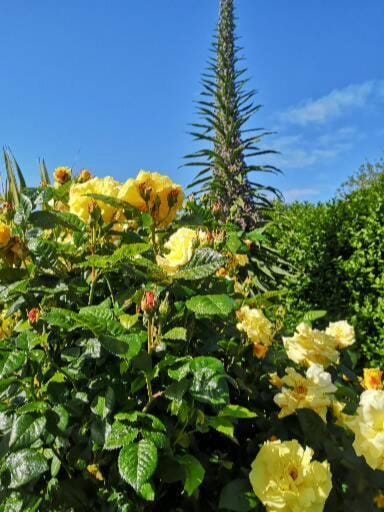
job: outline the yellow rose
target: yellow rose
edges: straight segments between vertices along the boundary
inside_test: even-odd
[[[355,435],[353,446],[357,455],[364,457],[368,465],[374,469],[384,470],[384,390],[367,390],[361,394],[359,406],[353,419],[349,424],[351,429]]]
[[[332,413],[336,420],[336,424],[346,429],[350,429],[350,423],[354,418],[350,415],[343,412],[346,405],[346,404],[342,402],[337,400],[333,400],[332,405]]]
[[[251,484],[256,495],[266,508],[267,512],[322,512],[327,498],[332,488],[332,477],[328,461],[312,461],[313,451],[310,447],[303,448],[296,440],[282,442],[278,441],[266,442],[261,448],[252,465],[252,469],[249,476]]]
[[[304,322],[297,326],[296,331],[293,337],[283,337],[283,343],[289,358],[296,363],[308,366],[312,364],[319,364],[325,367],[337,362],[339,358],[339,353],[336,348],[336,340],[334,337],[312,328]]]
[[[157,227],[165,227],[172,223],[176,216],[177,212],[182,206],[184,198],[183,192],[180,186],[173,183],[169,177],[155,173],[140,171],[135,180],[130,179],[124,184],[119,193],[118,197],[141,211],[148,211],[152,216]]]
[[[236,266],[244,267],[245,266],[249,263],[249,259],[247,255],[245,254],[234,254],[233,259],[235,267]]]
[[[3,223],[0,223],[0,248],[3,248],[7,246],[10,240],[11,236],[11,232],[10,227]]]
[[[90,197],[86,194],[99,194],[113,197],[117,196],[119,189],[119,183],[109,176],[104,178],[94,178],[84,183],[73,184],[70,189],[69,196],[69,203],[70,212],[77,215],[79,217],[85,222],[89,221],[90,217],[89,206],[95,201]],[[102,201],[96,201],[101,211],[101,214],[105,222],[110,222],[113,218],[117,210],[117,209]]]
[[[370,368],[364,368],[363,373],[362,385],[366,390],[374,389],[379,390],[383,389],[383,383],[382,381],[383,377],[383,373],[380,369]]]
[[[0,340],[3,340],[10,337],[16,324],[16,317],[14,316],[7,317],[7,312],[3,310],[3,311],[0,316]]]
[[[55,181],[59,184],[62,185],[69,181],[71,179],[72,175],[72,170],[68,167],[59,167],[55,169],[54,174]]]
[[[332,403],[333,394],[337,388],[332,384],[331,375],[324,370],[322,366],[314,364],[309,367],[305,377],[298,373],[292,368],[286,368],[286,374],[281,380],[283,386],[281,392],[275,395],[274,400],[281,410],[278,416],[282,418],[292,414],[298,409],[311,409],[315,412],[326,422],[327,409]]]
[[[247,306],[243,306],[237,312],[237,317],[239,321],[236,326],[239,331],[245,332],[250,342],[256,345],[261,345],[268,347],[272,344],[273,338],[273,325],[265,316],[261,309],[252,309]]]
[[[326,334],[334,337],[337,341],[336,347],[340,349],[348,347],[355,343],[355,332],[353,327],[346,321],[339,321],[337,322],[331,322],[325,331]]]
[[[164,256],[157,255],[157,263],[170,275],[174,274],[181,267],[187,264],[191,259],[193,255],[193,251],[198,239],[196,231],[188,228],[179,228],[169,239],[164,245],[164,248],[169,250],[169,253]]]
[[[384,495],[383,493],[379,493],[374,499],[374,502],[377,508],[382,509],[384,509]]]

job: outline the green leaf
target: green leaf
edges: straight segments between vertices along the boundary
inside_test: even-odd
[[[110,431],[107,435],[104,447],[107,450],[111,450],[119,448],[125,445],[131,444],[137,437],[139,433],[139,429],[134,427],[129,426],[117,421],[112,426]]]
[[[24,364],[26,360],[26,356],[24,352],[20,351],[15,351],[8,353],[4,359],[1,363],[0,368],[1,368],[0,373],[0,379],[4,379],[4,378],[9,376],[13,373],[20,369]]]
[[[193,280],[197,280],[205,278],[215,273],[218,269],[224,265],[225,259],[221,254],[211,249],[203,249],[197,250],[194,256],[188,265],[187,265],[172,276],[174,279]]]
[[[306,312],[303,316],[302,319],[303,322],[312,322],[319,319],[324,317],[327,313],[327,311],[323,310],[314,310]]]
[[[181,327],[176,327],[171,329],[164,334],[162,336],[163,339],[174,340],[178,340],[185,341],[187,338],[187,331],[185,328]]]
[[[226,376],[222,362],[215,358],[202,356],[194,359],[190,364],[190,368],[193,373],[193,379],[190,391],[193,397],[197,400],[204,403],[208,403],[214,406],[224,406],[228,404],[229,400],[229,391]]]
[[[94,414],[98,416],[102,419],[104,419],[112,412],[115,401],[115,395],[113,389],[109,386],[106,391],[104,395],[100,395],[96,397],[91,405],[91,409]]]
[[[119,455],[118,462],[119,471],[122,478],[128,483],[137,491],[146,483],[147,483],[156,470],[158,459],[157,449],[154,443],[146,438],[137,443],[128,445],[123,447]]]
[[[246,512],[253,511],[257,508],[258,501],[251,488],[248,480],[244,479],[237,479],[228,483],[221,491],[219,503],[219,509],[225,509],[226,511],[237,512]]]
[[[186,305],[188,309],[192,311],[196,314],[200,316],[211,316],[215,315],[222,316],[228,316],[235,308],[235,303],[233,299],[227,295],[221,294],[223,295],[197,295],[186,301]]]
[[[56,212],[44,210],[40,211],[36,211],[31,214],[29,220],[34,226],[39,227],[43,229],[52,229],[56,228],[60,226],[73,231],[80,232],[84,232],[87,227],[85,223],[76,215],[68,212]]]
[[[186,454],[181,456],[177,456],[176,459],[183,467],[185,471],[185,475],[184,488],[188,496],[192,496],[198,487],[200,486],[204,479],[205,474],[205,470],[197,458],[189,454]]]
[[[21,193],[20,197],[19,204],[15,212],[14,219],[15,224],[18,225],[23,225],[27,222],[30,215],[32,211],[33,206],[31,201],[28,197]]]
[[[255,412],[251,411],[245,407],[238,405],[234,405],[230,404],[225,407],[219,412],[219,416],[225,416],[234,418],[245,419],[249,419],[254,418],[258,415]]]
[[[14,489],[18,488],[36,479],[49,469],[45,457],[38,451],[30,449],[23,449],[8,456],[6,460],[6,467],[10,474],[10,479],[9,488]]]
[[[234,426],[232,422],[232,420],[227,417],[214,416],[216,417],[211,417],[207,418],[209,426],[214,429],[226,436],[232,439],[234,438]]]
[[[44,430],[46,422],[44,417],[35,418],[29,414],[25,414],[16,418],[12,426],[9,442],[9,446],[14,451],[23,448],[29,447],[40,437]]]

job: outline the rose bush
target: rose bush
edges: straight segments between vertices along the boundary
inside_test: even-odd
[[[264,239],[261,230],[245,233],[235,225],[218,224],[214,214],[190,199],[183,207],[184,192],[167,177],[143,171],[123,184],[111,178],[94,178],[88,170],[76,175],[64,166],[55,172],[55,185],[24,190],[17,204],[3,206],[0,222],[0,511],[204,511],[335,512],[347,510],[370,512],[383,507],[384,407],[381,369],[367,367],[362,375],[354,373],[354,331],[346,321],[332,323],[323,331],[310,325],[320,314],[314,311],[302,317],[294,334],[285,327],[284,306],[278,293],[260,291],[258,244]]]

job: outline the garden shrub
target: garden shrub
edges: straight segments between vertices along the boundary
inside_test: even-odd
[[[383,165],[379,163],[374,166],[367,164],[344,186],[342,194],[334,200],[323,204],[297,203],[290,205],[277,205],[272,224],[269,229],[273,236],[277,248],[294,269],[290,276],[284,277],[284,285],[287,289],[286,302],[292,325],[302,312],[313,309],[326,310],[330,319],[350,318],[356,328],[363,358],[379,365],[384,354],[384,184]]]
[[[93,178],[85,170],[76,178],[67,167],[55,171],[56,185],[24,190],[17,205],[3,204],[0,228],[1,261],[0,278],[1,328],[0,363],[0,510],[5,511],[198,511],[270,511],[301,512],[375,511],[384,500],[384,457],[383,432],[384,396],[381,371],[367,368],[362,375],[354,373],[354,329],[345,321],[330,323],[324,331],[310,326],[317,313],[302,317],[296,330],[284,327],[284,308],[277,293],[260,291],[259,249],[264,237],[261,231],[245,233],[234,225],[218,225],[213,215],[191,200],[182,212],[183,190],[160,174],[142,172],[122,185],[111,178]]]

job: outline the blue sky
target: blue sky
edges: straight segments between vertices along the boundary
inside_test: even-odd
[[[1,23],[0,40],[1,79],[0,84],[0,143],[10,145],[31,183],[37,180],[37,157],[44,157],[50,170],[60,165],[69,165],[75,169],[88,168],[99,176],[112,175],[121,180],[135,175],[140,168],[160,171],[186,186],[194,176],[190,170],[180,168],[183,155],[195,148],[188,133],[188,123],[196,120],[193,102],[200,94],[200,75],[204,68],[218,13],[218,0],[81,0],[0,0]],[[238,29],[251,81],[249,85],[259,91],[256,100],[264,107],[253,119],[253,126],[278,132],[264,141],[262,145],[281,151],[282,155],[257,160],[280,166],[285,175],[267,179],[284,192],[288,200],[323,200],[332,196],[342,182],[366,160],[374,161],[384,154],[384,68],[382,64],[382,28],[384,24],[384,0],[311,0],[237,0]]]

